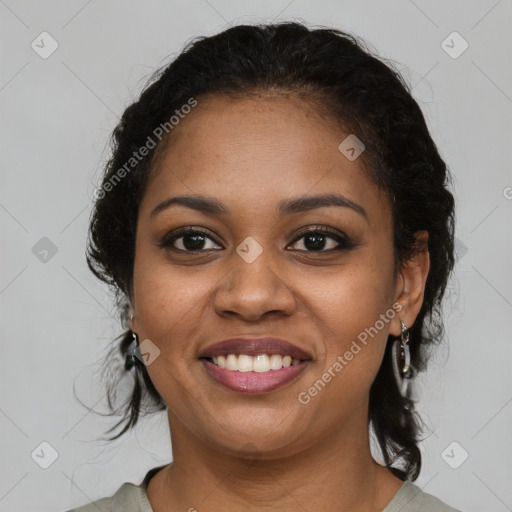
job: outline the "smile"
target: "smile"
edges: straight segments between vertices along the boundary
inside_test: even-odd
[[[230,353],[227,357],[222,355],[210,358],[213,364],[231,371],[264,373],[270,371],[277,370],[301,363],[299,359],[294,359],[289,355],[283,356],[279,354],[262,354],[254,356],[243,354],[238,355]]]
[[[205,368],[209,376],[219,383],[232,390],[243,393],[264,393],[273,391],[296,379],[306,368],[310,362],[309,360],[299,361],[286,367],[282,365],[280,369],[264,371],[250,370],[231,370],[224,368],[208,359],[200,359]],[[253,364],[251,360],[249,364]]]
[[[263,393],[273,391],[297,378],[310,364],[313,357],[303,349],[288,341],[273,337],[257,337],[244,337],[225,340],[209,346],[199,354],[199,358],[209,376],[219,383],[232,390],[244,393]]]

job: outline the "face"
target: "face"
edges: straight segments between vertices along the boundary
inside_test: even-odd
[[[139,208],[132,303],[134,316],[133,328],[142,342],[148,338],[152,362],[146,366],[153,383],[168,406],[172,430],[184,430],[192,436],[226,452],[240,453],[250,446],[269,457],[295,453],[360,421],[366,423],[368,394],[383,357],[388,334],[398,323],[393,306],[400,293],[394,273],[392,220],[389,200],[368,177],[361,158],[350,161],[337,148],[348,135],[316,114],[314,107],[295,98],[263,98],[232,101],[220,98],[198,99],[198,106],[173,129],[171,142],[156,162]],[[166,206],[161,203],[176,197],[202,196],[218,206],[176,201]],[[338,198],[334,203],[296,200],[327,195]],[[242,342],[214,347],[218,342],[239,337]],[[223,356],[239,367],[222,368]],[[284,345],[262,337],[280,338],[293,346]],[[286,367],[287,354],[300,361]],[[273,359],[276,369],[267,370]],[[262,356],[247,359],[247,353]],[[252,370],[238,371],[247,364]]]

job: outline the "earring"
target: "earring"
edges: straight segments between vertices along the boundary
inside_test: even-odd
[[[136,346],[132,354],[127,354],[125,360],[125,370],[131,370],[136,364],[136,358],[135,351],[137,348],[139,343],[138,336],[135,332],[132,331],[133,339],[136,344]]]
[[[408,397],[409,382],[413,375],[413,370],[410,361],[409,336],[409,331],[405,323],[401,319],[401,331],[400,340],[395,340],[392,347],[392,357],[393,371],[397,385],[402,396]]]

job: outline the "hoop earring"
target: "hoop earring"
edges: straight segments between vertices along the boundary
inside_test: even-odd
[[[135,353],[136,349],[137,349],[139,344],[138,335],[134,332],[132,330],[133,339],[136,344],[136,346],[131,354],[127,354],[125,360],[125,370],[131,370],[137,363],[137,359]]]
[[[409,334],[409,330],[404,322],[400,319],[401,325],[401,331],[400,340],[396,339],[392,346],[392,359],[393,371],[397,385],[402,396],[408,398],[409,382],[413,375],[413,369],[410,363]]]

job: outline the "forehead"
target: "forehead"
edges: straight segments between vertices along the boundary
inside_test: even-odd
[[[361,158],[350,161],[338,147],[350,134],[346,132],[317,105],[293,96],[274,96],[245,99],[233,99],[221,97],[199,98],[197,106],[172,131],[164,149],[160,148],[148,184],[141,209],[146,209],[174,193],[204,194],[216,197],[225,204],[246,205],[256,202],[261,206],[274,204],[284,198],[316,193],[338,192],[347,196],[353,201],[382,208],[386,201],[370,177]]]

